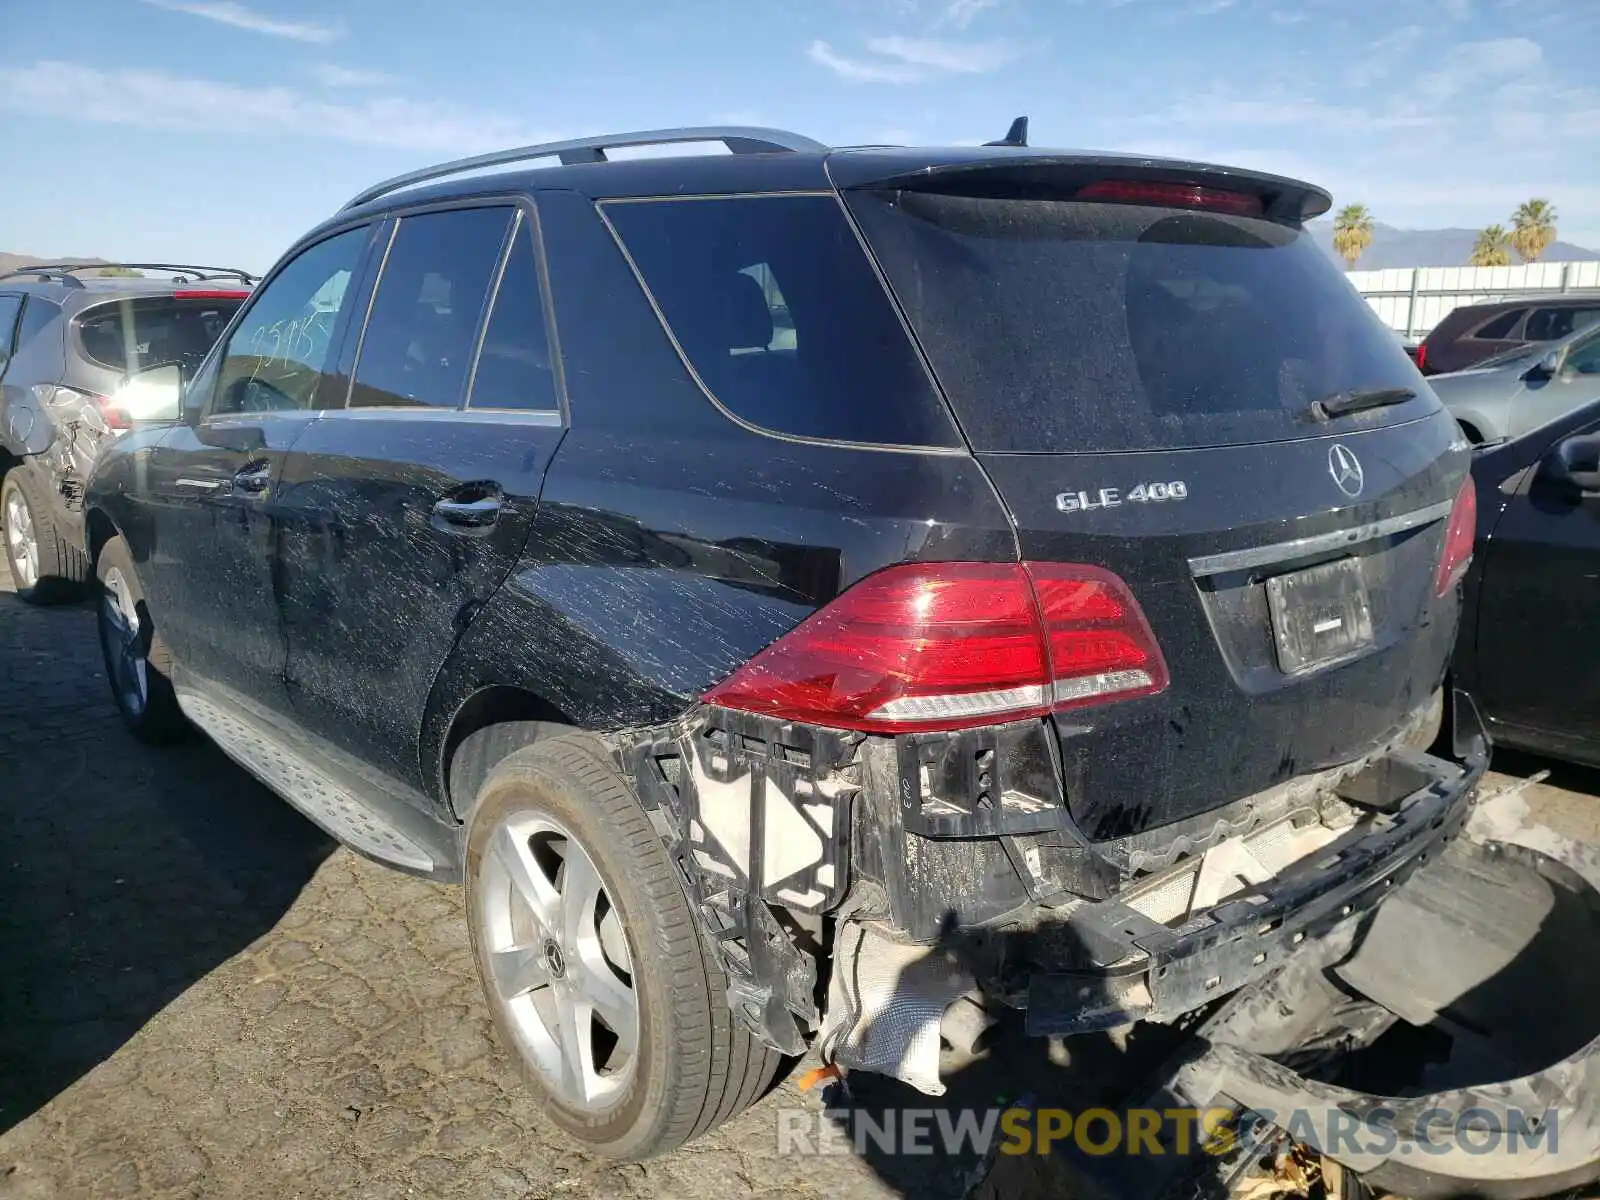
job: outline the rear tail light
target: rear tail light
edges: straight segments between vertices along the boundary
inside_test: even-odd
[[[1418,345],[1415,352],[1415,364],[1419,370],[1425,369],[1427,356],[1426,344],[1425,342]]]
[[[1240,216],[1262,216],[1263,206],[1260,197],[1250,194],[1183,183],[1131,180],[1102,180],[1078,189],[1074,198],[1081,201],[1097,201],[1212,210]]]
[[[100,395],[94,395],[89,397],[107,428],[113,430],[125,430],[132,427],[130,416],[124,407],[114,398]]]
[[[1436,595],[1442,596],[1449,592],[1464,576],[1470,564],[1475,540],[1477,512],[1474,482],[1469,475],[1459,491],[1451,512],[1443,550],[1436,573]]]
[[[893,566],[860,582],[754,657],[702,697],[707,703],[820,725],[886,733],[957,728],[1042,715],[1057,707],[1074,707],[1154,693],[1167,687],[1167,668],[1145,618],[1125,584],[1112,573],[1091,566],[1049,563],[1004,564],[947,563]]]

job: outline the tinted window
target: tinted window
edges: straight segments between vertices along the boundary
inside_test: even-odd
[[[1304,232],[1264,220],[1144,206],[902,192],[854,195],[852,204],[975,448],[1010,451],[1115,451],[1249,443],[1307,436],[1322,430],[1308,411],[1311,401],[1346,391],[1404,387],[1427,394],[1402,346]],[[1436,403],[1429,397],[1347,418],[1344,429],[1413,419]]]
[[[1600,337],[1594,337],[1573,346],[1568,352],[1564,368],[1577,374],[1589,376],[1600,375]]]
[[[1530,340],[1545,341],[1561,338],[1595,321],[1600,319],[1600,306],[1589,308],[1573,306],[1534,310],[1529,319],[1525,336]]]
[[[366,226],[339,233],[300,252],[257,293],[229,340],[218,368],[219,385],[213,412],[230,413],[312,408],[330,351],[332,340],[346,301],[350,282],[368,236]]]
[[[1515,326],[1525,313],[1527,309],[1517,309],[1500,315],[1488,321],[1472,335],[1475,339],[1485,340],[1509,338]]]
[[[158,297],[126,298],[91,308],[76,319],[79,347],[86,358],[103,368],[132,373],[154,366],[177,363],[187,377],[195,371],[244,299],[190,298]]]
[[[22,305],[22,298],[14,295],[0,296],[0,371],[8,363],[12,352],[18,316]]]
[[[764,428],[809,437],[886,444],[950,446],[957,444],[954,430],[893,309],[837,202],[831,197],[771,196],[733,199],[615,203],[605,209],[694,369],[717,400],[740,418]]]
[[[558,406],[530,224],[524,219],[520,222],[492,306],[472,384],[471,407],[531,410],[555,410]]]
[[[514,209],[499,207],[464,209],[410,216],[401,219],[380,277],[361,347],[350,404],[354,406],[458,406],[462,403],[475,337]]]

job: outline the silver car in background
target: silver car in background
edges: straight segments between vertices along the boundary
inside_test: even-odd
[[[1531,343],[1500,353],[1466,370],[1432,376],[1428,382],[1474,443],[1499,442],[1545,424],[1589,401],[1600,398],[1600,324],[1594,322],[1556,341]]]

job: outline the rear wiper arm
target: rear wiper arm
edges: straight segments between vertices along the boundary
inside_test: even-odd
[[[1316,420],[1325,422],[1338,417],[1363,410],[1400,404],[1415,398],[1417,394],[1409,388],[1395,387],[1362,391],[1339,392],[1312,402],[1309,406],[1310,413]]]

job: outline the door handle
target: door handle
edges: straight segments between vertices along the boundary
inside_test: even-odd
[[[259,495],[266,492],[270,484],[271,469],[269,464],[262,462],[253,462],[240,469],[233,478],[233,484],[237,491],[249,495]]]
[[[489,495],[470,500],[445,498],[436,502],[433,508],[434,516],[448,525],[464,529],[482,529],[494,524],[500,513],[503,503],[498,495]]]
[[[210,493],[216,493],[227,494],[231,489],[231,485],[227,480],[186,477],[178,477],[173,482],[173,486],[180,489]]]

